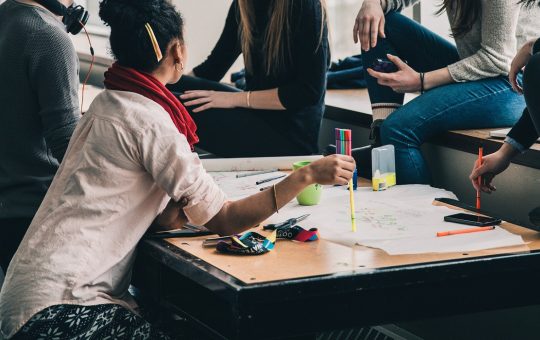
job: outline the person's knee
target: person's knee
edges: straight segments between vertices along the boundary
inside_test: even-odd
[[[538,53],[531,57],[531,58],[525,69],[523,77],[523,83],[526,97],[531,96],[537,96],[540,88],[540,53]]]
[[[409,119],[406,117],[411,117],[411,108],[404,106],[393,113],[385,120],[381,126],[381,139],[384,144],[391,144],[397,147],[413,147],[421,145],[422,143],[421,137],[417,134],[413,126],[408,123]]]
[[[385,14],[385,26],[393,26],[399,24],[402,20],[403,15],[399,12],[398,12],[392,10]]]
[[[536,53],[538,54],[533,55],[527,65],[525,69],[524,77],[528,78],[532,80],[536,80],[536,84],[540,82],[540,53]]]
[[[533,48],[533,53],[536,53],[540,52],[540,39],[537,39],[537,40],[534,45]]]
[[[406,137],[404,136],[404,132],[402,128],[402,122],[398,119],[393,119],[390,117],[384,121],[380,128],[381,137],[383,144],[390,144],[397,145],[401,144],[405,141]]]
[[[405,27],[409,27],[411,23],[411,19],[405,16],[399,12],[393,11],[389,11],[385,16],[385,26],[384,31],[387,39],[391,39],[399,35],[400,31],[401,33]]]
[[[385,38],[381,37],[378,38],[378,42],[376,46],[366,51],[364,49],[362,52],[364,62],[365,61],[371,61],[372,58],[379,56],[381,52],[388,53],[385,43],[387,41],[391,43],[392,39],[395,35],[394,32],[399,32],[405,23],[403,18],[407,19],[400,12],[391,11],[385,15],[385,24],[384,28]]]

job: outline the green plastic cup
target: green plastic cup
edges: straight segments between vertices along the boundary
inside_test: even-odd
[[[320,202],[323,186],[319,184],[312,184],[304,189],[300,194],[296,197],[298,202],[300,205],[309,206],[317,205]],[[297,162],[293,164],[293,170],[295,171],[302,167],[309,165],[312,162],[308,161],[300,161],[302,162]]]

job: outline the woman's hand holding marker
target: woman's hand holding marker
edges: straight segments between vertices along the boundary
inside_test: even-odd
[[[470,176],[471,183],[476,190],[480,190],[486,193],[491,193],[497,189],[492,183],[494,177],[507,169],[512,158],[520,152],[505,142],[502,147],[496,152],[482,158],[482,164],[477,160]],[[478,180],[478,179],[481,175],[482,179],[481,185]]]
[[[347,185],[353,174],[356,164],[354,160],[351,156],[341,155],[336,154],[325,157],[312,163],[305,168],[309,168],[309,175],[311,178],[310,182],[325,185],[333,185],[337,184],[342,185]]]

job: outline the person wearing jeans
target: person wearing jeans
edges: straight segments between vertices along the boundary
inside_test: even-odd
[[[504,143],[499,150],[494,153],[484,157],[481,165],[477,160],[470,176],[471,181],[476,190],[481,190],[487,193],[496,192],[496,188],[492,183],[495,176],[501,173],[507,169],[512,159],[519,154],[526,151],[533,143],[535,143],[540,135],[540,98],[538,95],[540,92],[540,39],[536,40],[532,40],[525,44],[513,61],[509,79],[517,93],[523,93],[527,106],[519,120],[509,133]],[[525,67],[522,89],[515,80],[515,75]],[[483,179],[481,184],[478,179],[481,175]]]
[[[400,184],[420,183],[431,184],[431,174],[419,148],[424,142],[449,130],[462,129],[494,128],[513,125],[518,119],[525,104],[523,98],[512,90],[512,86],[507,78],[511,61],[519,45],[540,32],[540,25],[536,19],[540,12],[538,8],[526,8],[514,2],[503,0],[477,1],[445,0],[440,11],[446,10],[451,24],[455,45],[399,13],[404,7],[419,2],[412,0],[365,0],[355,26],[355,40],[360,41],[363,51],[363,61],[369,75],[367,81],[374,121],[373,127],[375,136],[381,135],[375,143],[394,144],[396,152],[397,179]],[[394,73],[375,72],[372,66],[376,59],[387,59],[397,65],[398,71]],[[421,92],[420,96],[403,106],[404,93]]]

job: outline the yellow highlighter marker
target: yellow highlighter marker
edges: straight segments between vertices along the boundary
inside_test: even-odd
[[[354,232],[356,232],[355,210],[354,192],[353,189],[353,183],[352,178],[349,182],[350,203],[351,214],[352,230]]]

